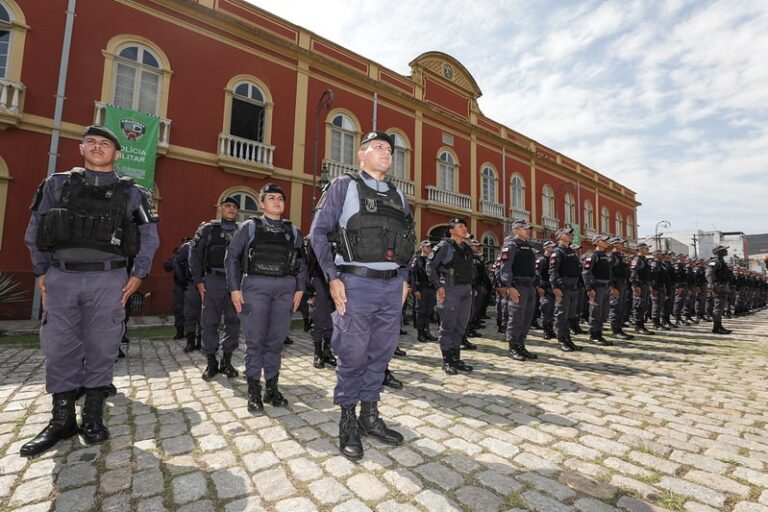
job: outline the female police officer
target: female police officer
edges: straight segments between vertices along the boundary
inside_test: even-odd
[[[263,400],[277,407],[287,406],[288,402],[278,390],[278,382],[283,343],[289,329],[292,313],[298,309],[306,284],[306,266],[302,255],[303,239],[299,230],[288,220],[281,219],[285,206],[285,192],[277,185],[269,182],[261,189],[259,197],[264,216],[251,218],[241,224],[230,242],[225,258],[226,277],[233,305],[240,317],[246,345],[245,362],[248,385],[248,410],[253,413],[263,411]],[[260,379],[263,369],[267,388],[262,402]]]

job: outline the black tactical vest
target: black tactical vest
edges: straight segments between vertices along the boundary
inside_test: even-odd
[[[540,288],[549,288],[550,284],[549,273],[549,256],[543,255],[538,257],[536,261],[537,272],[540,280]]]
[[[595,251],[592,260],[592,273],[595,279],[602,280],[609,280],[610,276],[610,270],[611,260],[605,252]]]
[[[89,248],[128,257],[138,254],[140,241],[138,227],[128,214],[129,190],[133,183],[131,178],[121,178],[112,184],[99,186],[88,184],[85,179],[83,170],[73,170],[61,190],[61,195],[56,208],[53,208],[42,214],[37,236],[36,245],[41,251],[53,251],[66,248]]]
[[[580,276],[581,269],[580,268],[580,262],[577,254],[569,247],[558,246],[555,250],[560,252],[560,262],[559,275],[561,278],[566,277],[572,278]]]
[[[224,258],[229,244],[235,231],[227,231],[222,229],[221,221],[213,220],[209,222],[212,226],[208,243],[206,248],[204,270],[224,268]]]
[[[250,217],[254,225],[254,237],[248,246],[247,263],[246,273],[252,275],[261,275],[277,277],[282,277],[288,275],[296,275],[299,269],[298,264],[299,251],[295,246],[296,241],[292,223],[288,220],[282,220],[280,225],[273,225],[264,221],[258,217]]]
[[[513,241],[518,246],[512,266],[512,273],[513,279],[516,277],[535,277],[535,256],[531,246],[529,244],[517,241]]]
[[[456,285],[463,284],[471,284],[474,272],[473,253],[470,247],[466,244],[459,245],[452,239],[444,239],[436,248],[434,253],[441,249],[443,245],[450,245],[453,249],[453,256],[450,262],[446,263],[441,263],[438,272],[445,277],[447,283]]]
[[[647,258],[643,255],[636,255],[633,263],[633,267],[637,274],[638,280],[642,283],[648,283],[651,278],[651,270]]]
[[[628,271],[629,267],[625,261],[623,256],[621,253],[613,252],[611,254],[611,260],[613,267],[613,278],[618,281],[626,279],[629,275]]]
[[[396,188],[387,181],[387,192],[381,192],[374,190],[365,184],[359,173],[346,173],[356,182],[359,198],[359,210],[348,219],[345,231],[348,244],[340,241],[338,248],[345,261],[354,261],[366,263],[391,261],[403,266],[407,265],[413,253],[416,239],[411,215],[406,211],[401,197]]]

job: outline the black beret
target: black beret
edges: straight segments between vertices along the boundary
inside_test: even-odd
[[[448,225],[449,229],[454,227],[459,224],[463,224],[466,228],[467,224],[466,221],[462,219],[458,218],[454,218],[448,221]]]
[[[230,196],[224,196],[226,197],[222,198],[219,204],[222,205],[226,203],[230,203],[235,204],[238,209],[240,209],[240,205],[239,201],[234,198]]]
[[[528,222],[524,220],[515,220],[511,225],[511,229],[516,229],[520,228],[527,229],[531,229],[532,225]]]
[[[555,238],[558,239],[564,234],[573,234],[573,228],[562,228],[558,229],[555,235]]]
[[[260,196],[270,193],[278,193],[282,195],[284,200],[287,197],[283,189],[278,185],[274,183],[267,183],[261,188],[260,192]]]
[[[122,146],[117,137],[112,131],[105,127],[100,125],[92,125],[85,128],[82,137],[83,138],[90,135],[103,137],[109,140],[113,143],[115,147],[118,151],[122,149]]]
[[[361,146],[372,141],[377,140],[382,140],[388,143],[393,151],[395,146],[394,142],[393,137],[384,132],[378,131],[373,131],[365,134],[362,139]]]

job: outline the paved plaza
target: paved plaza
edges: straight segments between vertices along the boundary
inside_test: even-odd
[[[36,460],[20,458],[17,450],[49,421],[50,399],[43,387],[43,359],[39,349],[0,347],[0,511],[262,511],[302,512],[315,510],[392,512],[462,510],[484,512],[516,510],[601,512],[662,510],[768,512],[768,311],[725,322],[735,333],[728,337],[708,334],[709,323],[658,336],[644,336],[606,348],[588,346],[583,352],[563,353],[534,330],[529,348],[541,356],[537,362],[518,363],[509,359],[491,320],[476,351],[461,354],[476,370],[468,376],[445,376],[436,343],[415,343],[412,327],[401,345],[409,354],[391,362],[395,375],[406,382],[403,391],[385,390],[380,413],[407,438],[401,447],[388,447],[364,439],[365,459],[354,464],[337,453],[338,410],[332,403],[334,371],[313,369],[309,335],[292,330],[296,344],[285,347],[280,387],[291,405],[281,410],[267,406],[264,416],[253,416],[246,411],[246,379],[201,381],[205,357],[182,352],[183,341],[133,340],[127,358],[118,362],[115,381],[119,395],[109,398],[106,415],[112,438],[102,445],[87,447],[76,436]],[[234,357],[242,373],[242,350]]]

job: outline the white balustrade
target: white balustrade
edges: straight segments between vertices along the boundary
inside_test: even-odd
[[[256,141],[223,133],[219,135],[219,156],[223,158],[234,160],[243,163],[251,162],[269,168],[273,168],[273,158],[275,146],[269,145]]]
[[[559,219],[555,218],[546,217],[542,217],[542,223],[545,229],[547,229],[551,231],[556,231],[559,227]]]
[[[497,202],[485,200],[480,200],[480,210],[482,214],[494,217],[504,219],[504,208],[503,204]]]
[[[509,211],[509,218],[513,221],[518,220],[522,220],[530,223],[530,211],[513,207],[511,207]]]
[[[438,187],[430,185],[425,187],[427,191],[427,201],[436,204],[444,205],[460,209],[471,211],[472,207],[472,203],[471,196],[438,188]]]
[[[15,115],[19,113],[19,108],[21,101],[21,97],[26,87],[21,83],[0,78],[0,111],[4,111]]]

